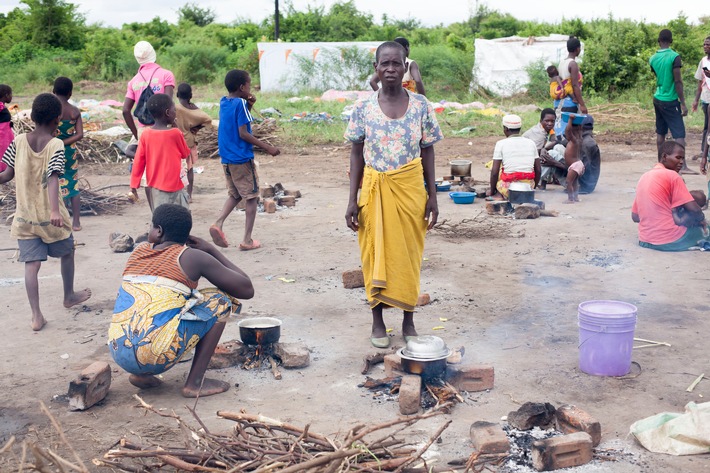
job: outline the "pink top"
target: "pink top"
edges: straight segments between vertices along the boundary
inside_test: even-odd
[[[165,93],[165,87],[170,86],[175,87],[176,83],[173,73],[168,70],[161,68],[157,63],[148,63],[140,66],[137,74],[127,83],[127,91],[125,97],[132,100],[136,103],[138,102],[141,94],[148,84],[148,81],[151,80],[151,85],[154,93]],[[136,122],[137,125],[143,127],[144,125],[137,121]]]
[[[672,209],[693,201],[693,197],[689,192],[681,176],[676,172],[665,168],[662,164],[658,163],[641,177],[636,187],[636,196],[632,208],[632,212],[637,214],[641,220],[638,226],[639,241],[656,245],[661,245],[674,242],[681,238],[688,228],[674,224]]]

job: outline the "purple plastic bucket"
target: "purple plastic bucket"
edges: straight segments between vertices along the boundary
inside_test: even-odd
[[[584,373],[600,376],[624,376],[630,371],[634,334],[637,316],[637,307],[626,302],[606,300],[597,301],[587,301],[580,304],[578,310],[579,338],[579,367]]]

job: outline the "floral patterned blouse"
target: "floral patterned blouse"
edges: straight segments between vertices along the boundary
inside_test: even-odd
[[[382,111],[378,102],[379,90],[367,98],[357,102],[344,135],[345,139],[355,143],[365,143],[363,152],[365,164],[380,172],[398,169],[421,155],[421,149],[431,146],[443,138],[433,108],[424,96],[409,92],[409,105],[404,116],[397,119],[388,118]]]

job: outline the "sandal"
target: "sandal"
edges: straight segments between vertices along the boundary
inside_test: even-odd
[[[243,251],[247,251],[257,249],[261,247],[261,243],[257,240],[253,238],[251,246],[240,242],[239,249]]]
[[[223,248],[227,248],[229,246],[228,242],[224,233],[220,228],[213,224],[209,229],[209,233],[215,245]],[[240,247],[241,249],[241,244]]]

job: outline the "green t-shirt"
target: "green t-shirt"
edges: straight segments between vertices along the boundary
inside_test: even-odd
[[[675,83],[672,70],[676,67],[681,67],[680,58],[680,54],[669,48],[659,49],[649,60],[650,65],[656,76],[657,87],[654,94],[654,98],[661,101],[673,101],[679,98],[675,88]]]

